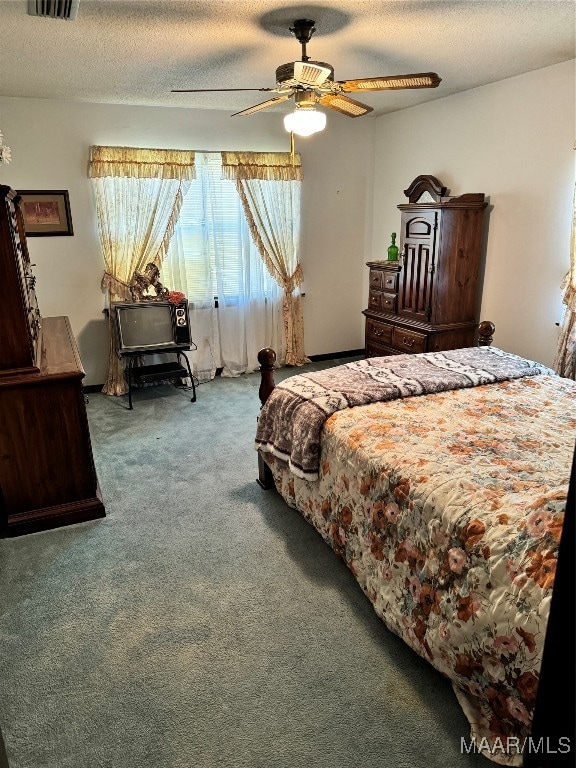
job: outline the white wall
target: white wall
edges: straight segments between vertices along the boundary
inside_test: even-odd
[[[0,127],[14,158],[9,165],[0,165],[0,182],[20,190],[69,190],[74,232],[74,237],[33,237],[27,241],[36,276],[39,306],[44,316],[69,315],[86,373],[85,384],[99,384],[104,382],[107,356],[107,325],[102,314],[104,299],[100,287],[103,265],[99,244],[91,184],[86,172],[91,144],[219,150],[289,151],[289,135],[284,131],[281,113],[262,113],[248,117],[231,118],[229,112],[65,102],[37,99],[0,98]],[[370,175],[373,121],[359,122],[334,113],[329,115],[326,132],[297,142],[304,168],[302,254],[306,293],[305,305],[306,353],[315,355],[363,347],[363,332],[358,320],[362,306],[363,260],[371,234]]]
[[[305,273],[305,303],[306,352],[310,355],[364,349],[364,330],[362,310],[367,299],[363,289],[372,233],[373,140],[374,119],[357,120],[330,113],[325,134],[327,141],[314,137],[315,145],[304,145],[308,138],[300,141],[304,174],[302,216],[302,257]]]
[[[391,231],[399,232],[400,213],[395,206],[407,201],[402,192],[418,174],[434,174],[454,195],[475,192],[486,193],[490,206],[481,319],[488,319],[496,324],[495,346],[552,365],[562,313],[560,284],[569,264],[570,225],[575,176],[575,60],[532,72],[376,119],[372,258],[384,258]],[[367,295],[367,274],[363,291]]]

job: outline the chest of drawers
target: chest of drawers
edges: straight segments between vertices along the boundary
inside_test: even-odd
[[[400,241],[400,260],[368,262],[369,272],[368,307],[362,312],[365,316],[365,348],[367,357],[395,354],[441,351],[475,345],[480,301],[480,272],[482,253],[483,217],[487,205],[481,193],[466,194],[456,197],[446,196],[446,189],[434,176],[418,176],[405,192],[409,202],[398,206],[401,212]]]

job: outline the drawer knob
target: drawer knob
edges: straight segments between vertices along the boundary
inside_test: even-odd
[[[371,330],[374,336],[380,337],[383,335],[383,331],[380,329],[372,325]]]
[[[412,347],[414,344],[414,339],[409,337],[405,337],[407,336],[403,337],[403,344],[408,347]]]

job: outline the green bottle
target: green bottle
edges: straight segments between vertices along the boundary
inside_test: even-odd
[[[395,243],[396,238],[396,234],[394,231],[391,235],[391,239],[392,241],[390,245],[387,250],[388,256],[388,261],[398,261],[399,250]]]

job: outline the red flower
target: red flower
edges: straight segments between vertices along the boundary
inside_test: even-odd
[[[535,639],[533,634],[528,632],[521,627],[517,627],[516,632],[524,641],[529,651],[532,652],[536,649],[536,645]]]
[[[327,527],[327,532],[333,542],[333,548],[337,549],[342,548],[345,542],[342,530],[337,523],[331,522]]]
[[[406,478],[401,478],[396,486],[393,491],[395,498],[399,504],[409,499],[410,485],[410,481]]]
[[[383,561],[384,559],[384,551],[383,553],[384,544],[382,540],[373,537],[370,545],[371,553],[376,560]]]
[[[526,566],[526,574],[544,589],[551,589],[554,583],[556,568],[556,558],[553,551],[548,551],[544,553],[537,552],[532,556],[530,565]]]
[[[455,670],[458,675],[468,678],[472,678],[475,673],[482,671],[482,665],[470,655],[463,653],[457,653],[455,657],[456,661]]]
[[[386,522],[385,512],[381,501],[377,501],[374,505],[372,511],[372,516],[374,525],[379,529],[383,529],[385,527],[387,520]]]
[[[492,687],[487,687],[484,692],[491,709],[494,713],[498,721],[498,729],[502,728],[504,724],[504,721],[508,719],[509,713],[506,704],[506,694]]]
[[[530,671],[526,671],[521,674],[516,683],[517,688],[525,702],[530,703],[530,704],[535,701],[539,682],[537,677]]]
[[[185,294],[181,292],[175,291],[169,291],[168,296],[168,301],[175,304],[179,304],[181,302],[185,299]]]
[[[417,639],[422,643],[424,639],[427,631],[427,624],[420,618],[418,618],[414,626],[414,633]]]
[[[439,595],[430,584],[423,584],[420,592],[419,601],[425,615],[428,616],[432,612],[436,614],[440,614],[439,599]]]
[[[348,506],[344,506],[341,510],[339,514],[340,523],[344,528],[348,528],[352,522],[352,509]]]
[[[480,521],[475,519],[468,524],[464,536],[465,543],[468,548],[471,548],[481,540],[485,532],[485,525]]]
[[[462,621],[467,621],[480,609],[480,604],[477,598],[472,593],[466,596],[459,596],[457,604],[457,616]]]

